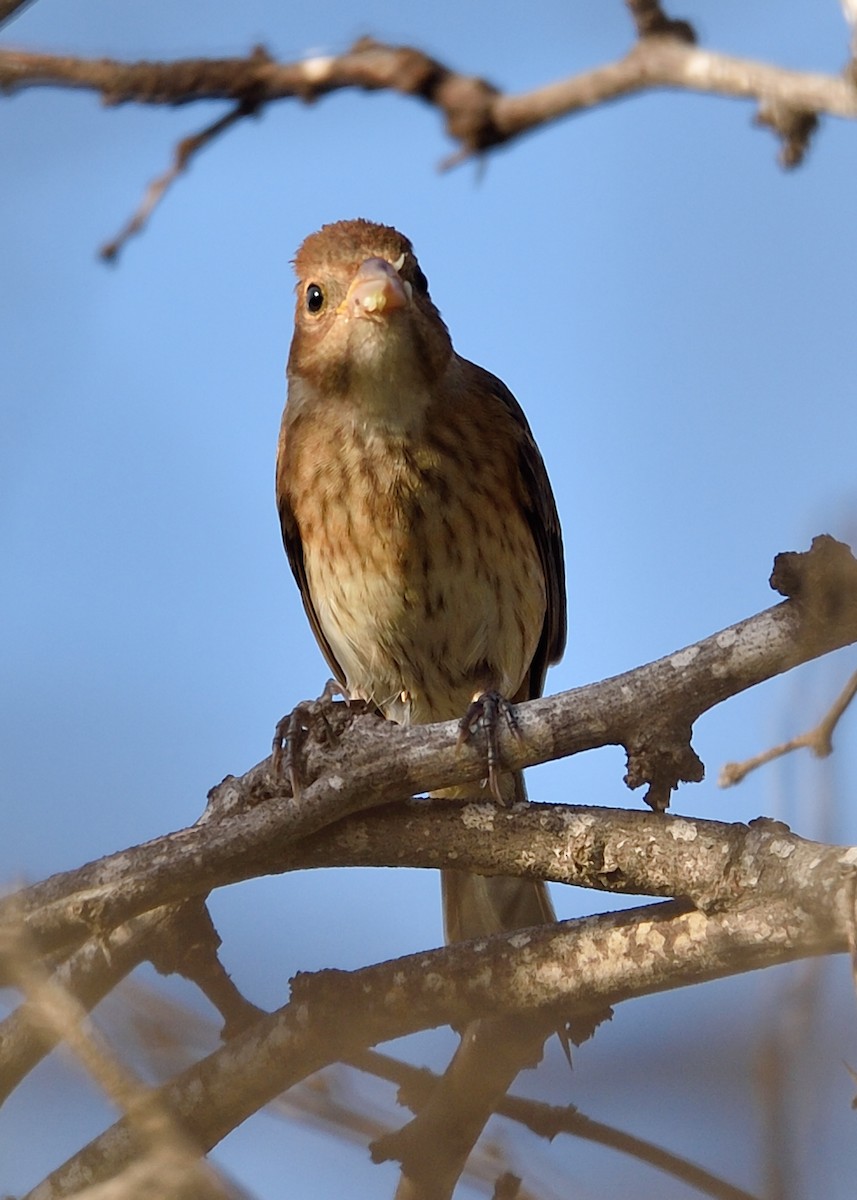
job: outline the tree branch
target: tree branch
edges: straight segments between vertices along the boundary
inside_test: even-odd
[[[303,774],[308,783],[298,803],[289,803],[282,780],[272,778],[267,759],[239,778],[229,777],[210,794],[207,813],[196,825],[32,886],[0,905],[0,922],[8,911],[15,922],[21,913],[41,952],[74,946],[97,930],[106,931],[141,913],[256,874],[274,846],[279,852],[345,816],[419,793],[481,778],[486,766],[478,738],[459,746],[458,722],[403,728],[367,714],[352,722],[346,705],[339,705],[341,732],[334,748],[308,741]],[[500,742],[504,768],[515,769],[608,744],[623,744],[628,752],[627,785],[649,784],[648,803],[663,809],[679,780],[701,780],[704,769],[689,744],[695,718],[726,698],[805,661],[857,640],[857,564],[842,544],[819,538],[805,555],[779,555],[775,583],[795,598],[653,663],[602,682],[526,703],[517,709],[520,738],[502,730]]]
[[[761,878],[770,895],[811,894],[821,880],[837,879],[850,860],[842,848],[804,840],[776,822],[757,821],[748,826],[608,808],[533,803],[506,810],[492,804],[420,800],[352,816],[291,847],[274,845],[242,867],[242,877],[333,866],[403,866],[437,868],[451,865],[485,874],[523,875],[623,894],[684,898],[703,911],[713,911],[759,893]],[[90,938],[57,969],[60,982],[87,1008],[94,1006],[133,967],[157,951],[160,937],[172,935],[173,908],[153,910],[110,933]],[[22,1007],[0,1023],[0,1100],[52,1048],[56,1039],[32,1028]]]
[[[538,956],[552,930],[518,932],[508,946],[500,939],[423,956],[389,980],[378,967],[360,974],[355,993],[347,976],[328,972],[313,983],[297,978],[292,1006],[303,1038],[306,1013],[313,1013],[315,1034],[300,1052],[314,1070],[344,1050],[324,1015],[328,1006],[353,1013],[368,1003],[366,1026],[355,1025],[345,1050],[448,1021],[464,1025],[482,1015],[503,1019],[527,1011],[551,1028],[570,1018],[589,1018],[616,998],[672,986],[844,946],[840,914],[843,879],[853,875],[857,852],[803,842],[777,823],[730,826],[643,813],[533,806],[506,812],[490,804],[412,803],[397,811],[377,811],[382,801],[484,775],[484,754],[478,746],[458,746],[458,723],[405,729],[339,705],[334,718],[340,736],[332,749],[306,741],[301,800],[291,803],[267,761],[216,789],[197,825],[25,890],[0,906],[1,931],[23,915],[41,947],[66,951],[94,932],[102,938],[117,924],[239,878],[330,861],[417,863],[565,880],[608,889],[688,896],[693,903],[645,911],[645,928],[635,930],[637,952],[656,921],[660,974],[626,992],[606,954],[617,938],[606,938],[595,971],[585,922],[565,927],[571,942],[551,942],[551,964]],[[648,782],[663,795],[682,777],[698,777],[702,769],[688,743],[693,720],[713,704],[795,664],[857,638],[857,565],[842,544],[820,537],[808,554],[779,555],[772,582],[791,600],[675,654],[611,680],[520,706],[518,723],[523,743],[509,735],[501,743],[505,767],[514,768],[592,746],[621,741],[629,751],[628,783]],[[244,1118],[211,1093],[206,1101],[221,1123],[204,1121],[206,1146]],[[400,985],[410,989],[411,969],[417,993],[431,971],[437,986],[408,997],[404,1027],[387,1023]],[[268,1101],[257,1089],[284,1084],[257,1080],[255,1066],[246,1079],[247,1112]],[[76,986],[95,994],[104,964],[90,955],[92,973],[77,971]],[[281,1036],[266,1018],[252,1026],[252,1039]],[[44,1041],[17,1048],[17,1063],[44,1052]],[[699,935],[707,950],[696,959],[685,943]],[[383,841],[384,850],[371,849],[366,830]],[[140,944],[136,950],[152,958],[156,946]],[[697,918],[690,927],[671,924]]]
[[[327,1068],[278,1096],[263,1112],[291,1123],[297,1122],[361,1148],[392,1130],[393,1104],[373,1088],[362,1088],[356,1072],[392,1083],[397,1089],[394,1103],[416,1111],[427,1102],[440,1078],[435,1072],[368,1049]],[[563,1135],[602,1145],[655,1167],[718,1200],[757,1200],[754,1196],[666,1148],[586,1116],[573,1104],[554,1106],[512,1095],[501,1100],[496,1112],[548,1142]],[[161,1079],[194,1061],[193,1047],[216,1041],[215,1024],[184,1004],[136,982],[123,989],[108,1018],[113,1039],[133,1040],[136,1052],[144,1055],[148,1070]],[[466,1165],[461,1178],[478,1191],[492,1187],[500,1169],[511,1169],[516,1163],[501,1134],[482,1147],[478,1144]],[[527,1176],[531,1186],[526,1195],[539,1192],[539,1167],[528,1157]]]
[[[352,1056],[358,1049],[444,1023],[465,1025],[481,1016],[539,1012],[585,1012],[629,999],[817,954],[844,950],[847,943],[854,852],[843,852],[841,876],[799,895],[799,906],[782,894],[737,910],[707,915],[675,902],[567,922],[428,952],[352,972],[330,971],[295,977],[289,1003],[161,1089],[164,1101],[194,1141],[207,1149],[279,1093],[328,1063]],[[71,1194],[80,1178],[105,1179],[123,1169],[136,1152],[126,1122],[119,1122],[52,1174],[26,1200],[50,1200]]]
[[[91,937],[62,963],[46,965],[54,967],[53,978],[57,985],[73,996],[85,1011],[90,1011],[131,971],[146,958],[151,941],[171,919],[172,908],[153,910],[103,935]],[[57,1043],[61,1036],[54,1029],[36,1021],[30,1002],[26,1001],[0,1023],[0,1104],[25,1076]]]
[[[10,94],[27,88],[48,86],[84,89],[98,93],[107,105],[126,103],[180,105],[207,100],[229,100],[234,106],[229,112],[176,146],[173,164],[150,184],[136,211],[117,236],[103,245],[100,256],[113,261],[129,238],[142,229],[166,191],[197,152],[241,118],[276,100],[297,99],[307,103],[338,90],[392,91],[428,102],[443,115],[447,132],[460,148],[441,165],[450,166],[509,142],[537,128],[587,109],[654,89],[669,88],[758,101],[757,123],[772,128],[782,140],[780,163],[789,168],[801,163],[821,113],[849,119],[857,118],[857,89],[852,68],[842,78],[797,71],[699,49],[690,23],[665,17],[658,0],[626,0],[640,39],[622,59],[518,95],[506,93],[482,78],[464,75],[416,48],[388,45],[364,36],[343,54],[278,64],[261,45],[242,58],[123,62],[0,48],[0,90]],[[22,5],[26,0],[0,0],[0,19]]]
[[[774,65],[702,50],[673,34],[669,36],[643,36],[622,59],[519,95],[505,93],[481,78],[462,74],[417,49],[383,44],[365,36],[344,54],[278,63],[259,47],[243,58],[124,62],[5,49],[0,51],[0,88],[10,93],[33,87],[66,87],[97,91],[108,105],[127,103],[181,105],[203,100],[220,99],[257,105],[286,98],[309,102],[336,91],[351,88],[369,91],[388,90],[415,97],[435,106],[443,114],[448,134],[458,142],[464,157],[510,141],[539,126],[607,102],[656,88],[673,88],[729,97],[787,104],[794,108],[850,119],[857,117],[857,89],[844,78],[789,70]]]

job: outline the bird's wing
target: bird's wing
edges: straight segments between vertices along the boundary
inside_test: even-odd
[[[513,394],[502,381],[484,369],[468,363],[478,373],[480,386],[498,400],[513,419],[518,431],[518,463],[522,488],[522,497],[528,522],[536,544],[544,575],[546,595],[546,614],[541,636],[528,674],[514,701],[541,696],[548,666],[559,661],[565,649],[567,633],[567,606],[563,544],[558,512],[545,465],[523,410]]]
[[[285,483],[283,468],[283,448],[281,444],[277,467],[277,501],[283,542],[290,566],[299,589],[305,611],[316,640],[330,668],[338,682],[344,686],[346,682],[344,673],[336,658],[324,633],[312,600],[306,572],[302,542]]]

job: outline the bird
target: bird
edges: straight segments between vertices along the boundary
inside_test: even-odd
[[[406,725],[453,720],[484,707],[497,714],[491,698],[514,704],[542,695],[547,668],[561,658],[566,642],[566,587],[561,527],[545,464],[520,404],[499,377],[457,354],[409,239],[392,227],[356,218],[328,224],[306,238],[295,255],[296,307],[287,371],[288,388],[277,453],[276,494],[285,551],[317,643],[345,696],[371,704],[390,720]],[[557,919],[543,881],[444,870],[441,874],[446,942],[483,937]],[[505,805],[526,800],[521,773],[500,772],[493,789]],[[484,789],[473,783],[434,794],[449,798],[484,799]]]

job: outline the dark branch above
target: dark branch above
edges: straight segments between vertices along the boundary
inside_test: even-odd
[[[171,166],[150,183],[137,209],[118,234],[102,245],[100,257],[113,262],[130,237],[141,231],[166,192],[199,151],[241,119],[255,114],[267,103],[293,98],[308,103],[339,90],[392,91],[430,103],[443,115],[447,132],[459,147],[442,165],[450,166],[504,144],[539,127],[596,106],[655,89],[682,90],[757,101],[756,123],[771,128],[781,141],[780,162],[788,168],[801,164],[822,114],[849,119],[857,118],[857,81],[852,60],[842,77],[797,71],[700,49],[690,23],[666,17],[657,0],[626,0],[639,39],[622,58],[522,94],[508,94],[481,77],[464,74],[414,47],[388,45],[364,36],[342,55],[318,55],[290,63],[276,62],[261,45],[245,57],[125,62],[0,48],[0,90],[8,94],[34,87],[77,88],[99,93],[106,105],[133,103],[178,106],[211,99],[231,102],[229,111],[177,145]]]
[[[252,106],[289,98],[309,102],[341,89],[390,90],[424,100],[443,112],[447,130],[466,156],[507,142],[536,127],[597,105],[651,89],[672,88],[788,106],[792,109],[850,119],[857,117],[857,90],[849,79],[793,70],[701,49],[679,35],[680,21],[672,30],[641,38],[622,59],[521,94],[508,94],[481,78],[458,72],[416,48],[388,45],[363,37],[344,54],[314,57],[291,63],[275,62],[262,47],[241,58],[124,62],[107,58],[91,59],[10,49],[0,50],[0,89],[10,93],[33,87],[66,87],[96,91],[107,104],[183,105],[202,100],[220,99]]]

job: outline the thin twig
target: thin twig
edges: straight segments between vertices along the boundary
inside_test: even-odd
[[[81,1009],[87,1012],[103,999],[146,956],[148,945],[171,920],[171,907],[149,912],[110,932],[100,931],[59,964],[53,967],[52,981],[67,995],[74,997]],[[26,1002],[0,1022],[0,1104],[45,1055],[50,1052],[63,1035],[61,1030],[46,1027],[30,1017],[30,1002]]]
[[[31,3],[34,0],[0,0],[0,26],[4,25]]]
[[[0,939],[0,953],[6,972],[27,997],[29,1019],[40,1028],[46,1027],[70,1048],[87,1072],[114,1104],[124,1112],[137,1137],[147,1150],[135,1164],[135,1171],[162,1194],[177,1197],[193,1196],[209,1200],[226,1200],[226,1193],[213,1172],[201,1160],[201,1152],[180,1129],[158,1091],[142,1084],[129,1069],[121,1064],[88,1020],[85,1008],[39,963],[22,925],[16,930],[7,923]]]
[[[833,750],[832,735],[840,719],[857,693],[857,672],[855,672],[822,720],[813,728],[787,741],[739,763],[729,762],[722,767],[718,780],[719,787],[725,788],[739,783],[752,771],[797,749],[808,747],[817,758],[829,757]]]
[[[115,261],[120,251],[131,237],[140,233],[169,188],[188,167],[192,158],[221,133],[241,119],[254,113],[257,107],[250,102],[242,100],[229,112],[197,133],[181,140],[176,147],[172,165],[150,183],[137,210],[116,236],[101,247],[99,255],[104,261]]]

